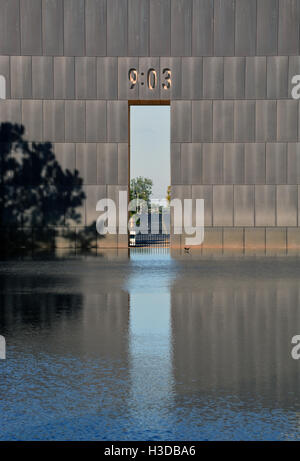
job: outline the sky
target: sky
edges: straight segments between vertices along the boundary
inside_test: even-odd
[[[170,184],[170,106],[130,106],[130,113],[130,175],[131,179],[140,176],[149,178],[153,180],[152,198],[159,199],[165,199],[167,194],[167,188]]]

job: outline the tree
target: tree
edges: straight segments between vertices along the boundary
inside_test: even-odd
[[[166,199],[168,203],[169,204],[170,204],[171,198],[171,186],[168,186],[167,190],[167,194]]]
[[[63,171],[52,150],[52,144],[48,142],[44,143],[29,143],[23,138],[25,130],[22,125],[7,123],[1,123],[0,129],[0,227],[13,229],[15,234],[19,228],[40,228],[39,234],[40,240],[47,239],[47,232],[44,232],[45,228],[54,228],[54,226],[65,226],[66,221],[71,219],[74,223],[79,222],[80,216],[77,211],[85,197],[82,187],[82,180],[79,176],[77,170],[73,173],[68,170]],[[1,242],[5,248],[5,242]]]
[[[150,199],[152,192],[153,181],[151,179],[140,176],[139,177],[132,179],[130,183],[130,200],[137,199],[144,200],[149,206],[150,204]]]

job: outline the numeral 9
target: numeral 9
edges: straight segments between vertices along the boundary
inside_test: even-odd
[[[130,83],[130,89],[133,89],[137,82],[138,78],[138,74],[136,69],[132,68],[133,69],[130,69],[128,74],[131,85]]]

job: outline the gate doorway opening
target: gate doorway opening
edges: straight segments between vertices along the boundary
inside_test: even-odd
[[[171,177],[170,170],[170,101],[129,101],[129,199],[134,201],[132,211],[130,213],[129,247],[169,246],[170,238],[170,210],[169,206]]]

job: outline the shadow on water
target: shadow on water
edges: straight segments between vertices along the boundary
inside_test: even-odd
[[[25,128],[21,125],[8,123],[1,123],[0,128],[0,255],[9,253],[40,248],[48,249],[54,247],[56,238],[61,234],[71,243],[77,240],[82,248],[89,248],[95,237],[96,230],[94,222],[81,232],[76,233],[70,223],[74,226],[80,222],[80,215],[78,211],[85,197],[82,178],[79,177],[78,171],[63,170],[56,159],[51,143],[30,143],[24,139]]]

